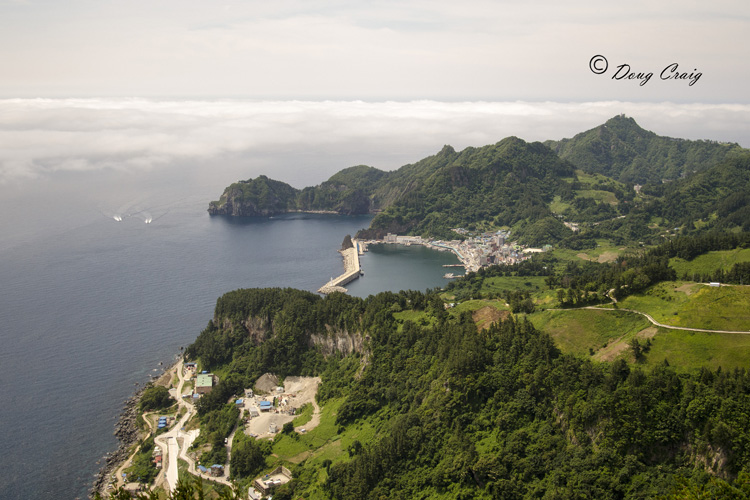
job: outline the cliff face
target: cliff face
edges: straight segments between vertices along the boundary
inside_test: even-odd
[[[335,329],[329,326],[327,330],[326,334],[315,333],[309,336],[309,346],[319,348],[322,354],[327,357],[336,352],[346,355],[354,353],[364,353],[364,343],[365,339],[360,332],[351,333],[346,330]]]
[[[326,325],[325,332],[307,334],[307,345],[313,349],[319,349],[322,354],[327,357],[337,352],[345,356],[354,353],[365,353],[364,343],[369,338],[358,332],[352,333],[345,329],[336,328]],[[227,318],[216,318],[212,321],[216,327],[225,331],[242,332],[241,335],[249,337],[252,344],[256,346],[274,337],[276,333],[273,324],[260,317],[252,316],[240,322],[241,328]]]

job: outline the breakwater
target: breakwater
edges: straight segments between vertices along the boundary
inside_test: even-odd
[[[326,294],[332,293],[337,291],[345,293],[348,291],[344,286],[360,276],[361,272],[359,257],[359,244],[355,239],[353,247],[339,251],[342,255],[344,262],[344,273],[337,277],[332,279],[320,288],[318,290],[319,293]]]

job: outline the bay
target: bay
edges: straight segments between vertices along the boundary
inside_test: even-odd
[[[23,211],[22,222],[15,223],[8,214],[20,214],[8,207],[0,221],[7,236],[0,248],[0,367],[0,381],[3,403],[0,407],[0,438],[4,448],[0,458],[0,497],[10,499],[47,498],[85,498],[102,456],[118,447],[112,432],[124,400],[174,359],[180,349],[192,342],[211,317],[216,299],[229,290],[248,287],[292,287],[313,291],[344,270],[338,250],[344,237],[369,224],[370,217],[292,214],[271,219],[215,217],[206,215],[206,197],[194,197],[148,212],[127,206],[115,221],[116,210],[94,210],[87,202],[53,210],[49,206]],[[442,263],[456,263],[453,255],[424,248],[377,245],[360,258],[365,275],[348,286],[352,295],[365,296],[386,290],[433,288],[444,284]]]

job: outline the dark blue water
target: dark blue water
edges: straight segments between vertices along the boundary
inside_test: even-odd
[[[207,216],[205,199],[199,197],[152,211],[155,221],[145,225],[142,215],[125,216],[121,222],[82,203],[49,217],[34,210],[15,210],[9,201],[0,219],[5,235],[0,250],[0,386],[2,393],[0,408],[0,499],[84,498],[103,455],[118,447],[112,432],[124,401],[163,364],[169,364],[182,347],[192,342],[211,317],[216,298],[229,290],[244,287],[288,286],[313,291],[344,269],[338,250],[344,237],[369,224],[369,217],[293,215],[268,219],[239,219]],[[353,294],[364,296],[384,290],[411,288],[423,290],[444,284],[440,263],[457,262],[451,255],[422,249],[380,246],[361,258],[366,277],[349,285]],[[23,225],[11,222],[21,216]]]
[[[463,274],[463,268],[442,268],[446,264],[455,264],[459,262],[457,258],[453,253],[433,250],[422,246],[409,246],[389,244],[379,244],[369,246],[369,251],[360,257],[360,262],[365,275],[346,286],[350,294],[362,297],[387,290],[413,289],[422,291],[445,286],[449,281],[442,276],[447,272],[452,272],[456,274]]]

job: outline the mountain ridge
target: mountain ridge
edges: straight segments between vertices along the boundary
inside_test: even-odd
[[[698,141],[660,136],[653,132],[641,128],[632,117],[617,115],[601,125],[589,130],[577,134],[572,138],[556,141],[548,140],[543,143],[551,148],[562,158],[569,160],[578,168],[588,173],[600,173],[626,183],[657,183],[663,180],[674,180],[693,172],[714,166],[723,160],[728,153],[743,149],[737,144],[703,140]]]
[[[560,141],[530,142],[511,136],[493,144],[456,150],[447,144],[435,154],[389,172],[361,164],[341,170],[319,185],[299,189],[264,176],[235,183],[226,188],[220,200],[209,203],[211,215],[264,216],[297,211],[375,215],[369,228],[360,232],[359,237],[378,239],[388,233],[413,234],[444,239],[455,239],[454,227],[467,227],[471,230],[511,229],[523,244],[534,245],[563,242],[572,248],[579,248],[583,237],[590,246],[596,237],[610,237],[622,232],[626,241],[657,241],[658,231],[649,228],[649,219],[658,215],[667,227],[682,226],[690,232],[712,216],[692,209],[688,217],[678,209],[684,196],[688,202],[698,194],[712,206],[727,198],[720,208],[737,226],[743,226],[737,211],[744,215],[749,197],[746,192],[750,183],[746,175],[737,175],[734,183],[727,172],[743,168],[743,159],[750,152],[735,144],[667,138],[643,129],[631,118],[619,114],[598,127]],[[589,231],[574,232],[563,221],[588,224]],[[702,179],[703,191],[692,185],[692,179]],[[709,184],[722,181],[723,189],[711,189]],[[677,176],[668,186],[664,176]],[[646,183],[643,190],[634,182],[641,179]],[[740,195],[731,195],[732,189],[740,190]]]

